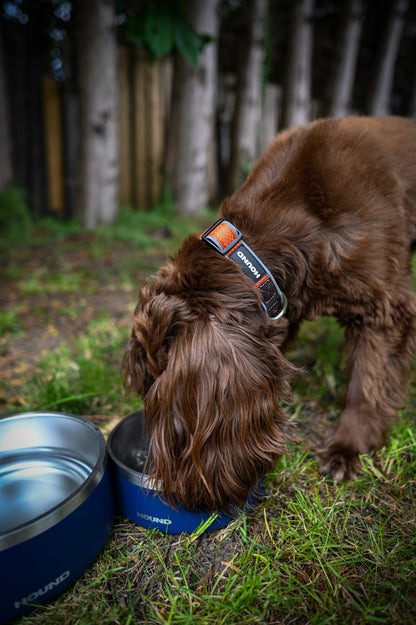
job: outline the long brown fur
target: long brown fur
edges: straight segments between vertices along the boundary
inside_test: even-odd
[[[220,510],[243,505],[259,478],[275,467],[278,457],[285,453],[288,431],[280,401],[290,395],[290,382],[296,370],[282,354],[282,347],[304,318],[310,320],[320,315],[335,315],[344,327],[348,387],[338,425],[320,456],[322,470],[343,481],[359,472],[359,455],[381,447],[391,422],[403,402],[416,339],[416,298],[409,286],[411,251],[416,239],[416,120],[397,118],[354,118],[318,120],[308,126],[280,133],[237,193],[224,201],[218,213],[243,231],[244,239],[273,274],[288,300],[287,316],[274,322],[266,314],[255,289],[239,267],[195,236],[187,238],[169,265],[141,289],[130,342],[124,359],[125,383],[143,396],[152,460],[150,473],[170,503],[174,497],[189,509]]]

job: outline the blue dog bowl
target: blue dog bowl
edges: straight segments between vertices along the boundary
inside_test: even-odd
[[[0,420],[0,622],[4,623],[22,616],[39,604],[44,604],[76,580],[101,551],[110,533],[114,518],[114,505],[104,437],[95,426],[83,418],[65,414],[44,412],[15,415]]]
[[[206,513],[190,512],[179,504],[177,509],[173,508],[157,494],[154,483],[142,470],[147,456],[147,436],[144,423],[144,414],[142,410],[131,414],[124,418],[112,431],[108,441],[108,450],[111,462],[115,494],[120,510],[131,520],[137,524],[147,528],[155,528],[165,532],[174,534],[185,533],[191,533],[206,523],[208,530],[219,529],[231,521],[231,517],[223,514],[213,515]]]

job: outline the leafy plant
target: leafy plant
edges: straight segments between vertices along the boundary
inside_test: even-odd
[[[149,52],[151,61],[176,52],[180,53],[190,67],[196,67],[199,54],[203,47],[211,38],[207,35],[197,33],[191,25],[186,16],[183,4],[180,0],[151,0],[141,4],[136,15],[128,17],[126,25],[126,38],[129,43],[145,49]]]

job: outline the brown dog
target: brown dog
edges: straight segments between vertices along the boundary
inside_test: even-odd
[[[280,400],[288,397],[294,368],[281,353],[282,346],[304,318],[310,320],[320,315],[335,315],[345,328],[348,387],[340,420],[321,457],[323,470],[340,480],[354,476],[359,469],[359,455],[380,447],[393,417],[402,405],[416,338],[416,298],[409,286],[411,250],[416,238],[416,120],[397,118],[352,118],[319,120],[307,126],[280,133],[238,192],[222,204],[219,215],[226,220],[201,237],[189,236],[172,261],[140,292],[131,339],[124,360],[126,383],[143,396],[152,456],[150,474],[160,485],[161,491],[172,503],[172,494],[189,509],[216,510],[242,505],[260,477],[274,468],[288,438]]]

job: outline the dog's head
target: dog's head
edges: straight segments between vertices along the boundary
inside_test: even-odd
[[[268,318],[261,305],[259,296],[238,267],[194,237],[190,237],[178,252],[174,262],[163,268],[152,282],[142,287],[136,309],[132,334],[123,362],[126,385],[142,395],[150,444],[151,464],[147,473],[159,484],[162,494],[173,504],[173,496],[188,509],[209,510],[225,510],[243,505],[261,476],[273,469],[279,456],[285,452],[286,432],[284,415],[278,402],[290,393],[289,383],[295,369],[282,355],[279,348],[286,335],[286,320],[273,321]]]

